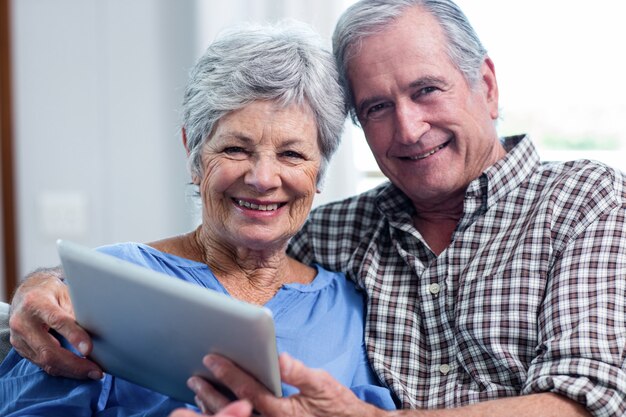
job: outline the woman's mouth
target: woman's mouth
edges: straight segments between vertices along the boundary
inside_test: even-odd
[[[283,206],[285,203],[278,204],[280,203],[264,204],[257,204],[238,199],[234,199],[235,203],[239,206],[247,209],[261,211],[274,211]]]

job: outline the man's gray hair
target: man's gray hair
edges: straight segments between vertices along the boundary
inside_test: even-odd
[[[448,48],[447,53],[453,63],[461,72],[470,85],[475,85],[480,76],[480,70],[487,52],[467,18],[461,10],[453,1],[447,0],[360,0],[345,11],[340,18],[336,26],[333,36],[333,50],[339,71],[340,79],[346,95],[346,106],[349,110],[353,121],[357,123],[357,117],[354,105],[354,95],[351,89],[347,75],[347,70],[350,58],[356,54],[361,46],[362,40],[367,36],[384,31],[385,27],[400,17],[409,8],[419,6],[435,17],[441,26],[448,42]]]
[[[346,115],[342,89],[338,81],[338,75],[332,54],[323,47],[320,37],[307,25],[292,20],[273,25],[251,25],[239,26],[222,32],[210,45],[191,70],[183,101],[183,126],[186,133],[189,152],[189,168],[192,175],[202,176],[201,147],[212,133],[220,119],[229,112],[240,109],[257,100],[273,101],[282,106],[303,105],[310,107],[315,117],[322,159],[318,181],[319,185],[329,161],[339,145]]]

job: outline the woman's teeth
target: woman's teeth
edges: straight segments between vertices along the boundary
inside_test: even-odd
[[[243,207],[254,210],[265,211],[273,211],[278,209],[278,204],[274,204],[262,205],[251,203],[241,200],[237,200],[237,204]]]

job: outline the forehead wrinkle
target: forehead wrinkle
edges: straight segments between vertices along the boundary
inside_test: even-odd
[[[250,132],[246,132],[239,129],[228,129],[220,134],[218,138],[226,140],[234,139],[245,144],[253,144],[257,142],[254,137],[256,134],[254,133],[250,134]],[[265,125],[263,129],[267,129]]]
[[[442,78],[435,76],[425,76],[417,79],[409,84],[409,88],[418,88],[433,85],[439,86],[448,84]]]

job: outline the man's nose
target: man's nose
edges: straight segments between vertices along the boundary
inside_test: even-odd
[[[266,155],[260,155],[254,159],[250,167],[244,178],[245,183],[253,187],[260,192],[264,192],[280,186],[281,182],[279,165],[275,158],[272,158]]]
[[[403,144],[409,145],[417,143],[425,132],[426,133],[430,128],[430,124],[425,121],[424,113],[418,106],[413,103],[409,104],[397,105],[395,111],[395,140]]]

